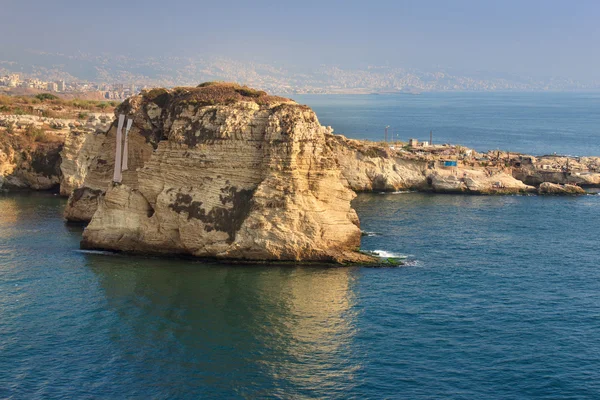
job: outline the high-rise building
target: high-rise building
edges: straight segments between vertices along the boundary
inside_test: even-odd
[[[58,91],[58,86],[56,82],[48,82],[47,85],[47,90],[50,91],[54,92]]]
[[[56,82],[57,84],[57,90],[60,92],[65,92],[66,90],[66,84],[64,80],[61,80]]]

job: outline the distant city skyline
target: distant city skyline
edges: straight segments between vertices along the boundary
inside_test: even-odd
[[[273,67],[272,72],[254,68],[232,74],[226,70],[222,75],[235,76],[265,75],[269,81],[282,72],[291,83],[303,74],[314,75],[326,68],[337,68],[342,71],[366,71],[370,65],[417,72],[417,75],[445,73],[463,79],[492,81],[502,79],[514,82],[535,81],[538,89],[559,79],[578,82],[567,90],[576,90],[579,84],[591,89],[600,86],[600,53],[596,51],[600,36],[600,3],[593,1],[514,1],[493,2],[468,0],[446,1],[317,1],[308,0],[300,3],[257,1],[250,3],[234,1],[226,3],[185,1],[174,3],[147,1],[84,3],[68,0],[49,2],[4,0],[0,28],[0,73],[19,72],[28,74],[27,68],[54,73],[62,72],[76,79],[103,79],[124,82],[142,77],[157,83],[199,79],[203,76],[215,76],[214,71],[201,71],[205,64],[175,61],[220,58],[242,63]],[[103,57],[110,58],[111,66],[100,62]],[[390,89],[404,78],[393,78]],[[192,64],[197,66],[198,71],[188,71]],[[156,65],[150,66],[149,59],[156,59]],[[114,66],[117,58],[123,62]]]

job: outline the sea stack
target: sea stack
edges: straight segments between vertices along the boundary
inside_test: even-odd
[[[125,114],[134,121],[130,134],[129,152],[142,154],[123,176],[122,183],[109,183],[105,195],[98,195],[98,208],[83,234],[82,247],[144,253],[176,254],[210,258],[257,261],[288,261],[371,262],[372,258],[358,252],[361,234],[358,218],[350,203],[356,194],[344,184],[334,152],[327,144],[328,130],[321,126],[313,110],[290,100],[234,84],[206,83],[194,88],[154,89],[128,99],[117,109],[116,114]],[[135,138],[146,138],[146,145]],[[153,152],[146,151],[148,146],[154,147]],[[115,146],[104,146],[111,151]]]

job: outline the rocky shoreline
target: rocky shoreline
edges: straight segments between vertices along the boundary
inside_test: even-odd
[[[158,254],[172,254],[241,261],[275,261],[353,263],[377,263],[375,258],[358,251],[361,233],[358,218],[350,203],[356,192],[388,192],[406,190],[440,193],[495,195],[515,194],[570,195],[585,194],[583,187],[600,187],[600,158],[588,157],[533,156],[502,152],[479,153],[461,146],[371,142],[348,139],[321,125],[312,110],[295,102],[234,84],[205,84],[196,88],[154,89],[128,99],[114,112],[132,118],[133,126],[128,137],[129,166],[118,183],[113,182],[117,128],[116,120],[108,126],[71,127],[62,139],[49,144],[30,146],[20,133],[1,131],[0,166],[0,190],[44,190],[59,187],[61,196],[69,196],[65,217],[68,221],[89,223],[84,233],[82,248]]]

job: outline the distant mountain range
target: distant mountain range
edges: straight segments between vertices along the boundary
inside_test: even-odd
[[[245,62],[222,57],[193,57],[133,58],[124,56],[96,55],[81,53],[74,55],[48,53],[37,51],[21,51],[17,54],[0,56],[0,74],[19,73],[26,77],[33,77],[45,80],[63,80],[73,82],[133,83],[146,86],[176,86],[195,85],[201,82],[217,80],[233,81],[279,94],[308,93],[410,93],[441,91],[567,91],[600,90],[600,82],[581,82],[572,79],[558,78],[539,79],[490,73],[466,74],[451,73],[447,70],[427,71],[386,66],[373,66],[357,69],[352,69],[336,66],[322,65],[315,68],[300,68],[256,62]]]

